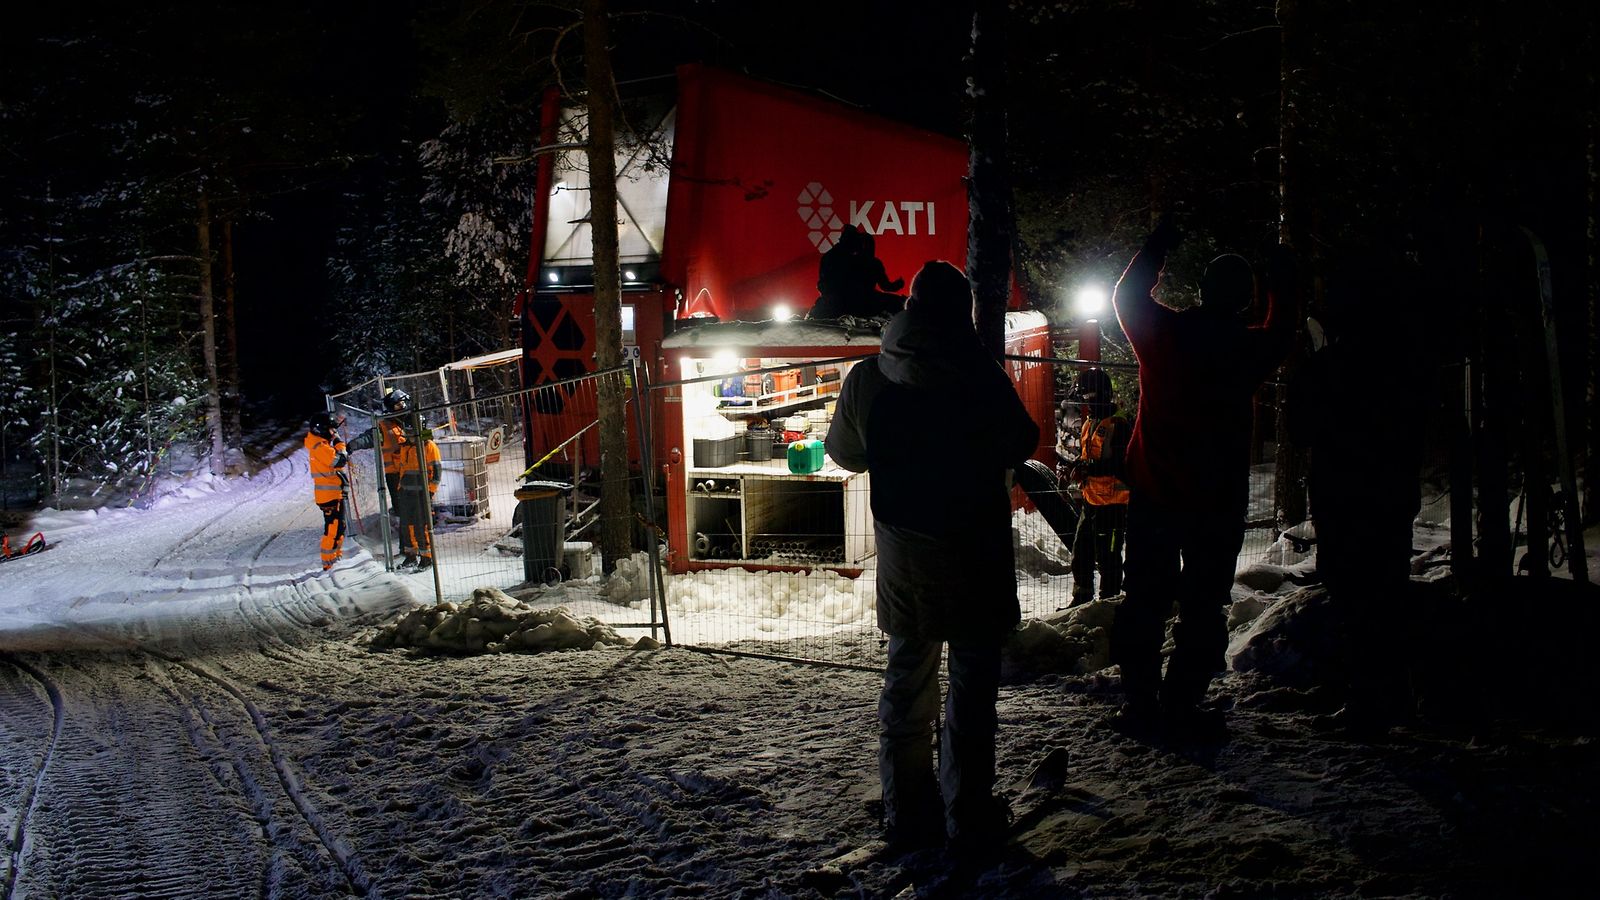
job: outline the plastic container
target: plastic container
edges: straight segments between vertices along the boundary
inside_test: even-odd
[[[565,540],[565,495],[572,490],[572,484],[552,481],[536,481],[525,483],[513,493],[520,507],[524,578],[528,582],[552,584],[560,581]]]
[[[488,442],[485,437],[462,435],[437,438],[435,442],[440,452],[441,460],[477,460],[481,462],[485,460]]]
[[[787,452],[788,469],[793,474],[811,474],[821,469],[825,458],[824,442],[814,439],[804,439],[790,443]]]
[[[773,449],[774,445],[773,434],[770,430],[762,429],[746,431],[746,449],[748,461],[770,461],[773,457]]]
[[[724,438],[711,439],[697,438],[693,440],[693,465],[698,468],[711,468],[731,465],[738,461],[740,446],[740,439],[738,435],[731,435]]]

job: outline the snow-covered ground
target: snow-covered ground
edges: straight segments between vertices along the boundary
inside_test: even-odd
[[[249,479],[199,480],[148,509],[44,514],[35,523],[56,546],[0,570],[0,897],[307,897],[882,896],[904,884],[896,867],[871,863],[828,883],[805,876],[819,862],[874,835],[876,674],[598,641],[585,651],[434,656],[372,647],[385,626],[434,601],[431,576],[392,574],[359,549],[327,575],[317,570],[318,526],[302,453],[292,453]],[[1545,896],[1583,893],[1600,797],[1600,753],[1577,703],[1591,700],[1593,606],[1547,590],[1459,605],[1437,590],[1413,618],[1444,638],[1419,647],[1418,677],[1453,716],[1370,743],[1331,738],[1319,720],[1332,704],[1316,664],[1328,607],[1319,589],[1300,586],[1312,563],[1280,541],[1242,569],[1233,604],[1235,666],[1213,695],[1230,713],[1232,740],[1208,749],[1136,742],[1100,724],[1118,697],[1103,651],[1113,604],[1036,613],[1010,649],[1001,700],[1000,789],[1016,815],[1016,840],[1005,859],[953,893],[971,896]],[[709,641],[740,605],[773,626],[738,649],[777,653],[871,618],[868,585],[728,574],[668,583],[675,638]],[[638,572],[617,582],[518,592],[533,606],[566,605],[565,634],[585,615],[636,623]],[[1018,518],[1024,598],[1058,596],[1061,556],[1052,536],[1026,515]],[[1434,503],[1417,530],[1424,578],[1439,579],[1445,533]],[[647,632],[618,627],[626,643]]]

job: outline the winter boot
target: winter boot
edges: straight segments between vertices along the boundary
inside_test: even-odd
[[[433,560],[431,556],[421,556],[416,562],[413,571],[420,572],[430,569],[433,565]]]
[[[398,571],[407,572],[414,571],[418,561],[415,555],[407,553],[401,563],[396,567]]]

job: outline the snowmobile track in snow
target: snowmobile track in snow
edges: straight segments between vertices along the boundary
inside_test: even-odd
[[[21,796],[17,814],[8,832],[9,860],[4,879],[0,881],[0,898],[10,900],[22,866],[23,850],[27,840],[29,819],[37,802],[40,787],[48,770],[60,737],[65,716],[65,706],[58,686],[41,671],[7,654],[0,654],[1,658],[36,681],[45,691],[53,707],[51,733],[40,764]]]
[[[235,684],[197,664],[159,654],[153,654],[161,659],[215,685],[230,696],[244,708],[257,735],[261,749],[265,751],[285,795],[338,866],[339,872],[355,894],[366,897],[371,889],[371,884],[354,852],[335,835],[302,790],[298,778],[285,759],[281,749],[272,737],[266,718],[259,708]]]
[[[188,546],[191,540],[207,531],[219,521],[235,512],[247,503],[257,500],[259,495],[276,484],[279,479],[278,466],[271,466],[264,470],[268,476],[266,482],[258,486],[253,484],[254,490],[234,504],[192,529],[177,540],[163,553],[151,562],[149,567],[152,572],[179,550]],[[290,463],[291,474],[299,469],[299,463],[297,459]],[[308,463],[306,472],[310,474]]]

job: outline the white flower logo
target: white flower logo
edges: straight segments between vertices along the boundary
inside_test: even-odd
[[[801,192],[798,198],[798,212],[801,219],[809,229],[809,239],[819,252],[826,252],[836,243],[842,232],[843,222],[832,209],[833,198],[819,182],[811,182]]]

